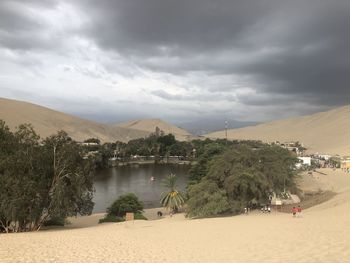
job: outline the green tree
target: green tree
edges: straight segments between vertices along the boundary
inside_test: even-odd
[[[117,200],[113,202],[111,206],[107,208],[107,214],[110,215],[114,215],[120,217],[124,217],[127,212],[138,213],[142,213],[143,211],[143,204],[134,193],[129,193],[119,197]]]
[[[187,157],[191,155],[192,148],[190,144],[191,143],[185,142],[178,142],[177,140],[177,142],[169,147],[169,151],[170,155],[175,156],[180,156]]]
[[[131,212],[129,213],[134,213],[134,219],[137,220],[147,220],[147,218],[142,214],[143,210],[143,204],[134,193],[129,193],[121,196],[111,204],[111,206],[107,208],[107,213],[104,218],[100,219],[98,223],[111,222],[121,222],[125,221],[125,217],[126,213]]]
[[[38,181],[38,168],[36,164],[39,159],[39,137],[30,125],[20,125],[18,129],[15,133],[11,133],[8,128],[2,122],[0,133],[4,135],[1,150],[3,157],[0,172],[0,219],[3,230],[7,232],[12,231],[18,232],[33,228],[37,221],[40,213],[39,209],[40,199],[36,194],[36,185]]]
[[[204,150],[205,163],[198,162],[199,171],[202,178],[193,185],[199,187],[204,183],[211,186],[207,181],[209,181],[215,185],[226,194],[231,212],[238,213],[246,206],[252,206],[255,204],[267,204],[269,195],[273,192],[279,194],[287,190],[292,191],[296,190],[295,180],[296,174],[294,170],[295,164],[297,160],[295,156],[287,150],[280,147],[267,145],[255,142],[241,142],[232,145],[220,154],[216,154],[209,159]],[[199,211],[206,211],[209,200],[203,195],[193,193],[193,189],[191,184],[188,189],[188,204],[197,204],[188,206],[188,215],[199,215]],[[202,156],[198,158],[201,160]]]
[[[190,184],[194,184],[200,182],[201,178],[205,177],[206,176],[209,163],[210,160],[215,156],[223,152],[226,148],[224,145],[221,145],[217,143],[209,142],[211,143],[206,144],[201,151],[202,152],[200,156],[198,158],[196,163],[192,165],[190,170],[189,173],[189,178]]]
[[[230,210],[230,205],[229,205],[225,190],[219,188],[215,182],[208,180],[203,179],[200,183],[193,185],[189,186],[188,193],[189,198],[187,204],[187,216],[192,217],[204,217],[216,215],[224,213]]]
[[[160,143],[164,145],[164,147],[168,147],[176,143],[176,140],[174,135],[172,134],[169,134],[165,135],[158,137],[157,141],[159,142],[157,143]]]
[[[91,159],[94,163],[96,169],[101,169],[108,168],[109,166],[109,159],[113,157],[114,155],[114,151],[115,147],[113,147],[113,145],[109,143],[106,143],[101,146],[96,146],[99,148],[96,148],[97,152],[91,156]]]
[[[78,214],[85,215],[91,214],[94,203],[92,202],[93,192],[93,167],[91,163],[82,158],[79,147],[63,130],[54,135],[44,140],[44,145],[41,152],[46,158],[41,157],[45,162],[41,164],[42,168],[46,166],[46,174],[45,178],[49,184],[46,194],[44,197],[45,203],[45,209],[42,210],[41,221],[45,221],[47,218],[56,217],[61,217],[74,216]]]
[[[170,174],[163,182],[164,186],[170,190],[166,193],[162,195],[164,196],[161,199],[161,203],[165,208],[169,209],[174,212],[175,212],[184,205],[185,201],[185,200],[181,192],[176,189],[177,187],[176,183],[177,179],[177,178],[174,174]]]
[[[45,222],[54,218],[62,218],[79,214],[90,214],[93,207],[92,197],[93,191],[93,180],[90,166],[88,162],[82,159],[79,146],[68,137],[66,133],[61,132],[41,142],[38,136],[30,125],[20,125],[16,133],[11,133],[4,123],[0,121],[0,160],[0,223],[2,230],[8,232],[12,231],[17,232],[35,230],[39,230]]]
[[[265,145],[259,149],[261,150],[255,152],[258,158],[257,169],[263,173],[270,188],[278,194],[285,191],[287,189],[294,191],[298,190],[295,181],[297,174],[294,169],[296,164],[298,160],[295,154],[286,149],[273,145]]]

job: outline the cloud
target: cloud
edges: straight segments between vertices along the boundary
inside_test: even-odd
[[[130,101],[135,117],[156,114],[169,119],[194,118],[205,114],[229,112],[238,118],[255,121],[268,120],[298,114],[305,114],[350,103],[350,93],[348,89],[348,77],[350,73],[350,62],[348,58],[350,14],[350,0],[311,0],[307,1],[255,0],[220,0],[216,1],[204,0],[101,0],[97,2],[92,0],[37,0],[17,1],[0,1],[0,70],[7,76],[6,80],[0,80],[4,94],[15,94],[8,91],[25,85],[28,92],[44,92],[53,94],[57,99],[79,101],[82,95],[97,98],[102,101],[96,109],[103,113],[91,115],[111,115],[103,104],[112,107],[115,96],[119,101]],[[158,106],[169,109],[162,112],[153,110]],[[18,72],[22,72],[21,78],[16,78]],[[72,112],[82,112],[75,108]]]
[[[230,95],[232,94],[218,93],[214,94],[201,92],[197,93],[184,95],[178,94],[171,94],[164,90],[155,90],[151,92],[151,94],[163,99],[173,101],[199,101],[203,102],[220,101],[226,101],[230,102],[235,101],[237,100],[235,96]]]
[[[232,41],[238,42],[238,36],[248,28],[255,25],[265,15],[272,11],[269,4],[267,5],[261,1],[250,0],[244,1],[218,0],[214,3],[208,0],[192,0],[188,1],[184,0],[175,1],[167,0],[153,0],[147,1],[137,0],[129,1],[123,0],[113,1],[103,0],[97,7],[94,1],[82,1],[82,7],[91,12],[93,20],[89,29],[90,33],[98,38],[99,42],[107,47],[130,50],[136,52],[142,47],[155,52],[165,54],[175,52],[177,53],[187,49],[203,49],[214,50],[219,47],[230,45]]]
[[[92,21],[86,32],[103,48],[111,49],[125,54],[129,59],[147,69],[181,75],[191,72],[206,72],[213,75],[234,74],[249,76],[255,80],[252,84],[256,90],[270,94],[312,94],[319,97],[318,103],[335,105],[349,102],[350,96],[332,96],[330,102],[327,97],[329,89],[338,94],[346,92],[347,76],[350,72],[350,61],[345,57],[350,41],[350,36],[347,32],[350,21],[350,2],[345,0],[327,1],[295,1],[291,2],[270,0],[264,1],[208,1],[166,1],[162,0],[142,1],[102,1],[98,7],[91,1],[83,6],[92,13]]]

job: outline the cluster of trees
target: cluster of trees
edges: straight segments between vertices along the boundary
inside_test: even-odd
[[[91,214],[93,207],[93,171],[96,166],[103,167],[107,166],[108,160],[117,153],[121,158],[133,155],[156,156],[176,155],[195,160],[190,170],[190,182],[185,197],[177,189],[175,176],[171,174],[163,184],[170,190],[164,194],[161,201],[162,205],[174,211],[183,206],[186,198],[188,217],[202,217],[221,214],[226,212],[237,213],[244,207],[267,203],[271,194],[296,190],[295,180],[296,172],[294,168],[298,158],[287,150],[275,145],[267,145],[257,141],[196,140],[189,142],[178,142],[172,134],[165,135],[158,132],[146,138],[133,140],[127,143],[120,142],[103,144],[97,139],[90,139],[85,142],[92,143],[84,146],[78,144],[62,131],[43,140],[38,136],[30,125],[20,125],[16,131],[11,132],[4,122],[0,120],[0,232],[14,232],[38,230],[46,223],[52,220],[65,218],[70,216]],[[126,212],[134,212],[141,220],[143,205],[134,194],[119,197],[108,209],[106,218],[101,221],[123,221]],[[90,150],[98,153],[92,160],[84,157]]]
[[[107,143],[101,144],[100,140],[95,138],[92,138],[85,140],[84,143],[91,143],[89,144],[85,144],[81,145],[81,151],[83,156],[88,157],[92,163],[95,169],[100,169],[107,168],[109,165],[109,159],[113,157],[114,155],[115,144],[109,143]]]
[[[118,141],[114,143],[107,143],[101,144],[98,139],[92,138],[83,142],[88,143],[95,143],[90,145],[84,145],[83,148],[86,156],[90,152],[94,152],[93,157],[96,169],[108,167],[108,160],[115,156],[125,161],[129,160],[131,156],[145,156],[147,157],[154,156],[156,161],[167,156],[181,156],[185,158],[191,157],[192,151],[193,149],[191,144],[187,142],[181,142],[176,140],[174,135],[170,134],[165,135],[163,134],[158,135],[154,133],[148,137],[131,140],[127,143]]]
[[[169,134],[159,133],[155,132],[146,138],[135,139],[130,141],[127,143],[117,142],[109,145],[109,149],[116,149],[121,157],[129,157],[133,155],[152,156],[181,156],[188,159],[193,159],[202,154],[207,149],[207,145],[211,145],[215,144],[224,147],[228,147],[234,145],[242,143],[238,141],[227,141],[223,139],[219,139],[214,141],[210,139],[201,140],[183,141],[176,141],[174,134]],[[253,141],[248,142],[254,145],[259,142]]]
[[[252,207],[262,204],[267,204],[272,193],[280,194],[286,191],[296,191],[295,178],[296,176],[295,165],[297,161],[297,157],[287,150],[277,146],[263,144],[258,142],[242,142],[239,144],[233,144],[230,146],[226,146],[211,144],[206,147],[203,153],[198,159],[199,161],[191,169],[191,182],[188,188],[187,212],[189,217],[202,217],[216,215],[223,213],[240,213],[244,207]]]
[[[189,180],[189,184],[196,184],[206,175],[209,163],[214,157],[230,149],[236,148],[243,145],[251,148],[252,149],[259,149],[265,145],[259,141],[237,141],[239,140],[227,141],[222,139],[214,140],[207,139],[202,141],[197,140],[192,142],[195,144],[197,151],[197,155],[196,162],[192,166],[190,170]]]
[[[135,139],[130,141],[126,143],[117,142],[117,149],[119,153],[122,157],[128,157],[132,155],[153,156],[164,156],[168,155],[189,156],[192,150],[189,144],[185,142],[180,142],[176,140],[174,134],[160,135],[152,134],[146,138]]]
[[[43,140],[38,136],[30,125],[20,125],[15,132],[11,132],[4,122],[0,120],[0,232],[16,232],[38,230],[48,221],[56,219],[63,219],[69,216],[74,216],[78,214],[85,215],[91,214],[93,207],[93,169],[90,161],[82,158],[80,146],[69,137],[66,133],[62,131]]]
[[[237,141],[226,141],[225,139],[211,140],[211,139],[187,141],[177,141],[173,134],[165,134],[157,128],[156,131],[146,138],[133,139],[126,143],[118,141],[114,143],[107,143],[101,144],[100,140],[95,138],[91,138],[84,141],[86,143],[92,143],[83,145],[84,154],[87,156],[89,152],[93,152],[92,158],[96,168],[104,168],[108,167],[109,159],[116,156],[124,161],[129,161],[132,156],[142,156],[149,157],[153,156],[156,162],[164,158],[171,156],[179,156],[185,160],[195,160],[200,156],[202,161],[206,162],[206,158],[210,156],[217,151],[221,151],[235,145],[239,145],[243,142]],[[260,142],[256,141],[247,141],[244,143],[254,147],[259,146]]]

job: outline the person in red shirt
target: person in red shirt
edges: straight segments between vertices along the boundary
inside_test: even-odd
[[[297,212],[297,208],[295,207],[293,207],[292,210],[293,217],[295,217]]]
[[[300,217],[301,217],[301,214],[302,210],[300,206],[300,204],[297,209],[297,216]]]

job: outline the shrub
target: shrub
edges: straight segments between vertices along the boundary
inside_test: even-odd
[[[106,214],[105,217],[99,220],[99,225],[100,223],[113,222],[123,222],[125,221],[125,217],[121,217],[113,215]],[[135,213],[134,216],[134,220],[149,220],[141,213]]]
[[[56,218],[52,218],[46,221],[45,221],[43,225],[46,226],[63,226],[67,223],[66,222],[65,218],[59,217],[54,217]]]
[[[108,213],[105,217],[99,220],[99,223],[112,222],[122,222],[126,220],[123,217],[119,217],[114,215],[108,215]]]
[[[107,208],[107,214],[110,215],[114,215],[119,217],[123,217],[128,212],[136,213],[140,213],[141,214],[143,210],[143,204],[134,193],[129,193],[119,197],[117,200],[113,202],[111,206]]]
[[[147,218],[142,214],[143,210],[143,205],[136,195],[132,193],[128,193],[119,197],[116,201],[113,202],[111,206],[107,208],[107,213],[104,218],[100,219],[98,223],[113,222],[121,222],[125,221],[125,216],[127,212],[134,213],[134,219],[137,220],[147,220]]]
[[[134,215],[134,219],[137,220],[149,220],[141,213],[135,213]]]

